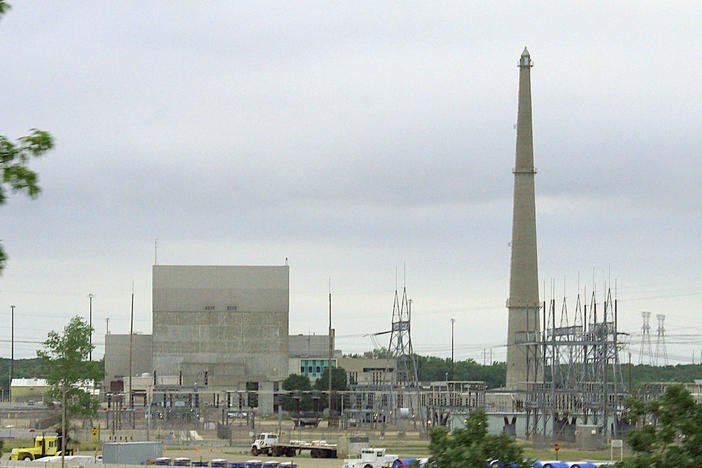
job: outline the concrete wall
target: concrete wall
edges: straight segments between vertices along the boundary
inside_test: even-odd
[[[289,266],[172,266],[158,265],[153,267],[153,361],[157,373],[163,375],[176,375],[183,371],[183,385],[204,385],[206,371],[209,388],[232,388],[243,382],[280,381],[287,377],[288,360]]]
[[[329,335],[306,335],[300,334],[298,335],[289,335],[289,358],[328,357],[329,353]]]
[[[129,376],[129,334],[105,334],[105,382],[108,386],[111,381],[124,376]],[[133,334],[132,361],[133,375],[140,375],[143,373],[152,373],[153,369],[152,358],[152,335]]]

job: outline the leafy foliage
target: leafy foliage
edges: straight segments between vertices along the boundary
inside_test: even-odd
[[[334,367],[332,374],[332,390],[347,390],[346,371],[340,367]],[[329,374],[328,367],[327,366],[320,377],[315,383],[314,388],[317,390],[324,391],[329,389]]]
[[[3,0],[0,0],[0,19],[2,15],[12,7],[8,4],[8,3]]]
[[[505,385],[506,381],[506,363],[502,362],[495,362],[490,365],[484,366],[471,359],[454,362],[454,380],[473,381],[485,381],[489,388],[501,387]],[[420,381],[432,381],[445,380],[450,374],[450,359],[431,356],[421,356],[417,355],[418,376]]]
[[[23,192],[31,198],[36,198],[40,192],[38,184],[38,175],[26,166],[30,158],[40,156],[53,147],[53,140],[50,134],[33,128],[28,136],[20,137],[17,143],[13,143],[6,137],[0,134],[0,170],[2,174],[2,181],[0,185],[0,205],[6,203],[8,190],[15,192]],[[0,272],[4,267],[8,256],[0,243]],[[0,15],[8,8],[5,3],[0,3]]]
[[[32,129],[29,135],[21,137],[15,142],[0,134],[0,170],[2,174],[2,183],[0,183],[0,204],[5,204],[8,190],[24,193],[31,198],[36,198],[41,190],[38,184],[38,174],[27,167],[29,160],[33,157],[39,157],[53,147],[53,139],[49,133],[36,129]],[[1,244],[0,247],[0,272],[4,267],[7,257]],[[0,3],[0,15],[8,8],[5,3]]]
[[[288,395],[284,395],[281,400],[282,400],[283,409],[287,411],[310,411],[313,405],[311,396],[308,394],[300,395],[299,409],[294,396]],[[291,374],[283,381],[282,386],[283,390],[289,391],[293,391],[297,390],[302,391],[310,391],[312,388],[311,383],[308,377],[296,374]]]
[[[430,462],[438,468],[466,468],[477,467],[484,468],[491,460],[499,460],[504,467],[512,463],[521,466],[530,466],[532,462],[525,459],[522,448],[511,438],[505,434],[493,435],[488,435],[487,417],[483,409],[471,412],[466,422],[465,428],[457,429],[450,433],[445,427],[438,427],[431,429],[429,449],[432,455]]]
[[[630,398],[627,403],[630,419],[642,428],[630,431],[628,441],[635,455],[616,465],[623,467],[643,467],[658,466],[695,467],[702,466],[702,405],[696,403],[688,391],[681,385],[672,385],[667,387],[665,393],[656,400],[646,403]]]
[[[38,175],[26,166],[31,158],[40,156],[52,148],[54,144],[52,136],[47,132],[31,128],[29,135],[18,138],[17,142],[13,142],[4,136],[0,134],[0,171],[2,175],[2,182],[0,182],[0,206],[6,202],[8,189],[14,192],[24,192],[31,198],[36,198],[40,192],[38,184]],[[7,259],[7,255],[0,243],[0,272],[2,271]],[[11,8],[5,0],[0,0],[0,18]]]
[[[357,358],[372,359],[389,359],[392,357],[390,351],[385,347],[381,347],[378,349],[374,349],[370,351],[367,351],[362,354],[349,354],[345,357]]]
[[[334,367],[332,370],[332,390],[336,391],[347,390],[346,371],[340,367]],[[329,387],[329,367],[326,367],[319,379],[315,382],[314,389],[321,391],[328,391]],[[340,397],[337,393],[332,402],[336,410],[340,409],[341,401]],[[328,398],[322,398],[319,402],[319,410],[322,410],[328,407]]]
[[[82,388],[89,381],[97,381],[101,376],[99,363],[88,361],[89,352],[94,346],[90,344],[90,337],[91,327],[81,318],[77,316],[71,319],[64,329],[63,335],[51,330],[43,344],[43,349],[36,352],[42,362],[47,382],[51,387],[49,394],[55,400],[61,401],[64,391],[66,396],[66,408],[69,414],[89,416],[96,415],[99,401]]]
[[[645,383],[650,382],[693,382],[694,379],[702,378],[702,365],[698,364],[679,364],[675,365],[662,366],[640,365],[631,365],[631,374],[632,388],[635,390]],[[621,369],[626,383],[629,373],[629,364],[624,364]]]
[[[13,374],[14,378],[45,378],[46,374],[45,366],[40,358],[32,358],[28,359],[15,359]],[[0,358],[0,387],[7,396],[7,391],[9,379],[10,358]],[[98,368],[100,374],[98,381],[104,380],[104,358],[94,363]]]

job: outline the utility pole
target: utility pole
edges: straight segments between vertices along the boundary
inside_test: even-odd
[[[134,287],[132,283],[131,306],[130,328],[129,351],[129,380],[129,400],[130,408],[134,409],[133,408],[132,387],[133,363],[133,356],[132,352],[133,348],[133,329],[134,307]]]
[[[15,305],[11,305],[11,358],[9,378],[8,393],[8,401],[11,401],[11,385],[13,377],[14,365],[14,315]]]
[[[632,369],[631,356],[631,352],[629,352],[628,355],[628,371],[629,389],[628,387],[629,393],[632,393]]]
[[[92,336],[93,332],[92,323],[92,301],[94,297],[94,294],[90,293],[88,294],[89,302],[89,323],[90,329],[89,342],[90,346],[89,355],[89,361],[92,361]]]
[[[329,281],[329,354],[328,367],[329,371],[328,402],[328,408],[329,412],[328,423],[331,422],[332,418],[332,361],[334,344],[333,341],[332,316],[332,306],[331,283],[331,278]]]
[[[454,329],[455,319],[451,317],[451,370],[450,368],[451,374],[451,381],[455,380],[454,379]]]

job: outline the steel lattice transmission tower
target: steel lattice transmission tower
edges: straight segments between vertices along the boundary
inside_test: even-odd
[[[657,314],[656,317],[658,321],[657,336],[655,354],[655,365],[668,365],[668,360],[666,347],[665,340],[665,329],[664,325],[665,315],[661,314]]]
[[[395,292],[390,342],[388,350],[391,357],[396,361],[396,370],[393,374],[392,385],[401,385],[407,387],[414,387],[418,385],[418,376],[415,356],[413,350],[411,338],[411,300],[408,299],[405,286],[403,288],[402,298],[400,300],[397,289]]]
[[[653,355],[650,337],[650,320],[651,312],[643,311],[641,314],[643,321],[641,332],[642,332],[641,341],[639,360],[639,364],[646,364],[645,360],[647,359],[649,365],[653,365]]]

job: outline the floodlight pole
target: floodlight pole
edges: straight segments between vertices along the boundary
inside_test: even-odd
[[[8,401],[11,401],[11,385],[13,377],[14,371],[14,317],[15,305],[11,305],[11,357],[9,377],[8,394]]]
[[[89,302],[89,325],[90,329],[89,334],[89,345],[90,343],[89,352],[89,361],[92,361],[92,336],[93,332],[92,323],[92,301],[94,297],[94,294],[90,293],[88,294]]]
[[[451,370],[450,368],[451,376],[451,381],[454,381],[454,331],[455,319],[451,317]]]

